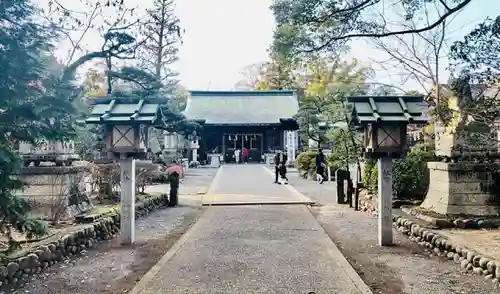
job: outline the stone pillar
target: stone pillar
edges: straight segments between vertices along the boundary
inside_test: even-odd
[[[393,244],[392,223],[392,158],[388,157],[381,157],[378,161],[378,242],[379,246],[390,246]]]
[[[120,235],[122,244],[127,245],[132,245],[135,241],[135,159],[132,158],[120,159],[121,175],[121,190],[120,213],[120,225],[121,235]]]

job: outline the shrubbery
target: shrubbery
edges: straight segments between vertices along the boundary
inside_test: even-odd
[[[365,163],[365,164],[362,177],[362,182],[364,187],[371,193],[375,194],[377,193],[378,179],[377,161],[374,159],[367,159]]]
[[[309,171],[315,166],[315,158],[316,152],[312,151],[307,151],[300,153],[296,158],[295,162],[295,166],[298,170],[302,172]]]
[[[311,175],[314,175],[316,171],[316,159],[315,157],[317,153],[316,151],[306,151],[299,154],[296,159],[295,163],[295,167],[301,172],[307,172]],[[341,168],[344,163],[336,156],[332,154],[332,155],[325,156],[327,166],[330,167],[332,174],[338,169]],[[327,172],[327,170],[324,171]]]
[[[427,192],[429,184],[429,171],[426,163],[435,159],[433,152],[425,151],[416,146],[402,159],[397,160],[394,164],[393,175],[393,190],[398,198],[402,198],[419,200],[423,200]]]
[[[333,155],[329,155],[326,160],[327,160],[327,164],[333,174],[337,169],[344,168],[345,170],[345,163],[344,163],[336,156],[332,154]]]
[[[423,149],[416,145],[404,158],[395,160],[393,167],[393,192],[397,198],[421,200],[425,197],[429,184],[429,172],[427,166],[427,162],[434,160],[433,152],[423,150]],[[378,172],[376,161],[371,159],[367,160],[363,174],[363,185],[372,193],[377,194]]]

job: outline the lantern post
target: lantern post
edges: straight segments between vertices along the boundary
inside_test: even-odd
[[[407,150],[407,128],[408,124],[423,124],[427,122],[427,118],[423,113],[423,96],[355,96],[353,97],[348,97],[348,102],[352,107],[351,125],[364,133],[363,146],[363,152],[366,157],[378,159],[378,244],[381,246],[391,246],[393,243],[392,224],[392,164],[393,158],[398,158],[405,154]]]
[[[129,245],[135,243],[135,200],[136,174],[135,163],[136,159],[143,159],[147,158],[149,146],[149,127],[152,126],[160,128],[165,128],[164,117],[160,105],[165,103],[164,99],[152,98],[105,97],[105,98],[92,99],[88,102],[93,108],[90,116],[85,121],[85,123],[103,125],[104,129],[103,140],[110,159],[119,160],[121,170],[120,177],[121,182],[120,185],[120,235],[122,244]]]

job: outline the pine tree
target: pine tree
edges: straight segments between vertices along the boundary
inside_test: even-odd
[[[166,89],[171,89],[179,82],[174,78],[179,74],[172,70],[171,65],[178,60],[178,46],[181,41],[181,34],[180,21],[175,14],[174,9],[174,2],[171,0],[155,0],[153,4],[153,8],[147,10],[147,18],[143,25],[142,32],[147,37],[139,51],[139,57],[143,69],[152,73],[160,81],[161,81]]]
[[[72,88],[68,83],[64,83],[58,79],[59,74],[49,70],[50,65],[50,43],[54,37],[51,32],[37,25],[35,21],[37,10],[28,0],[9,0],[1,2],[0,11],[0,67],[0,134],[0,191],[0,233],[8,236],[10,246],[18,244],[10,237],[13,228],[27,233],[28,238],[43,234],[45,229],[41,223],[27,218],[29,207],[27,203],[13,194],[13,190],[21,189],[23,184],[19,180],[15,180],[11,175],[18,173],[21,166],[19,159],[14,151],[16,143],[20,141],[25,141],[35,144],[38,138],[50,139],[57,139],[66,137],[71,129],[71,116],[74,110],[71,99]]]
[[[171,68],[171,65],[178,60],[178,46],[182,40],[182,30],[180,26],[180,21],[175,14],[173,0],[154,0],[152,8],[147,10],[147,20],[143,23],[142,34],[147,37],[139,49],[139,58],[143,70],[152,74],[162,85],[158,92],[160,96],[168,97],[169,102],[162,109],[167,121],[167,131],[188,134],[200,128],[200,125],[193,121],[187,120],[182,113],[179,112],[177,102],[182,99],[182,91],[179,91],[177,78],[178,73]],[[160,136],[158,129],[155,135]]]

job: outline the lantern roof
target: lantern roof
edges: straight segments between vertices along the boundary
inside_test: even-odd
[[[93,107],[90,115],[84,122],[88,124],[110,124],[131,125],[135,124],[150,125],[159,128],[165,128],[166,126],[163,113],[160,106],[166,104],[166,100],[162,98],[146,98],[118,97],[106,97],[104,98],[89,99],[88,103]]]
[[[348,98],[348,102],[352,107],[352,113],[351,124],[358,125],[362,125],[378,123],[404,123],[408,124],[415,123],[426,123],[428,119],[424,112],[426,106],[423,103],[423,96],[352,96]]]

